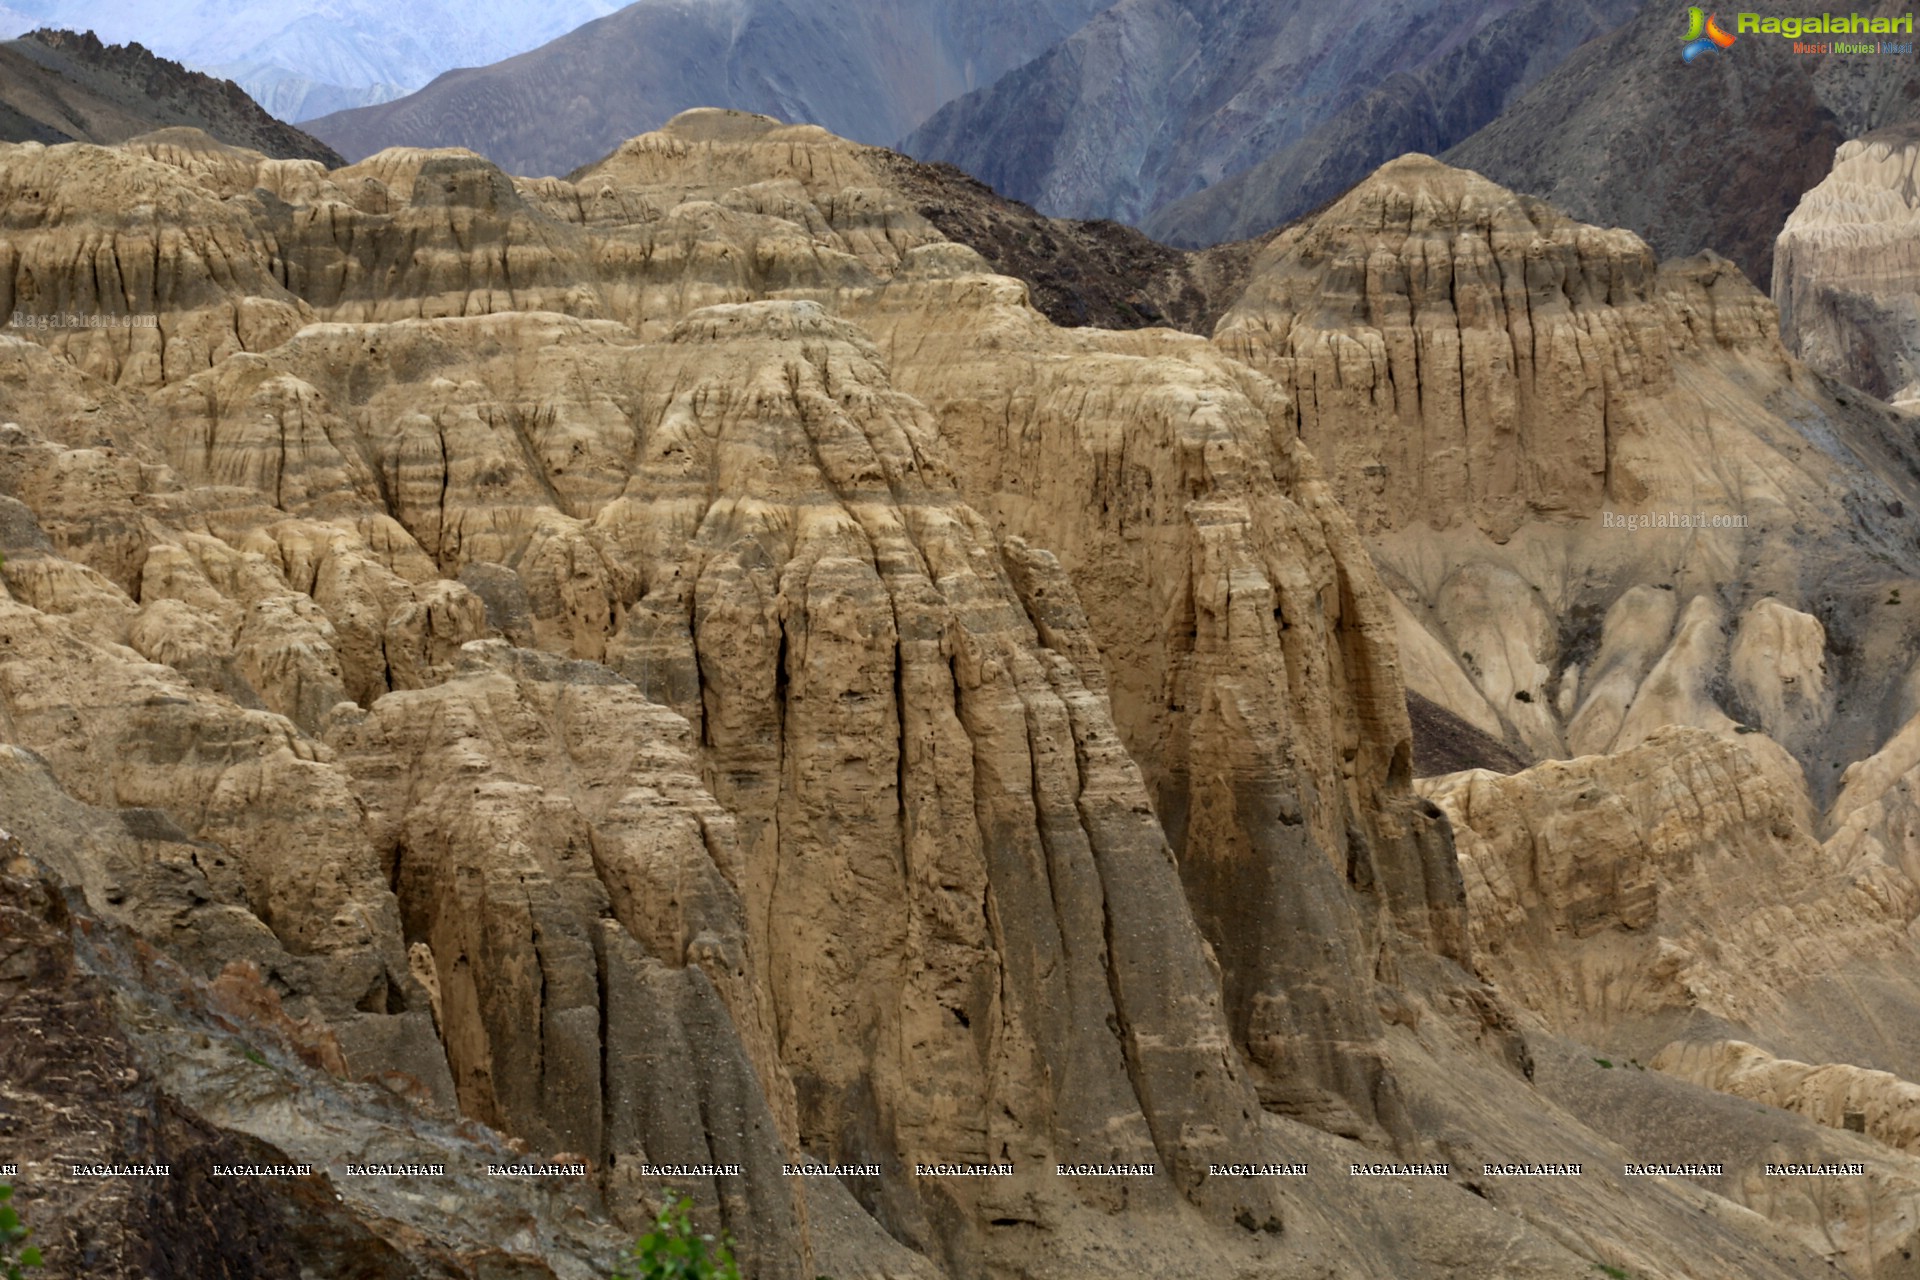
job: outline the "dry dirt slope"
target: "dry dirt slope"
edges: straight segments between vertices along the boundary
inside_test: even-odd
[[[0,151],[0,313],[158,314],[158,325],[38,330],[0,343],[0,792],[11,832],[49,870],[14,874],[42,932],[68,926],[35,896],[45,874],[77,894],[73,910],[150,939],[180,970],[90,961],[107,982],[132,982],[113,1015],[145,1056],[140,1067],[211,1129],[268,1141],[321,1167],[357,1146],[461,1141],[580,1153],[593,1166],[574,1215],[489,1200],[485,1213],[437,1224],[413,1202],[356,1189],[343,1230],[367,1231],[400,1258],[397,1274],[582,1275],[662,1194],[648,1165],[714,1160],[746,1168],[690,1187],[761,1275],[1805,1276],[1899,1256],[1914,1224],[1847,1231],[1769,1198],[1753,1134],[1813,1155],[1862,1151],[1805,1115],[1734,1119],[1679,1076],[1607,1077],[1624,1095],[1596,1105],[1576,1037],[1650,1036],[1579,1000],[1528,998],[1495,945],[1544,974],[1565,958],[1552,927],[1487,916],[1493,854],[1459,858],[1441,810],[1411,788],[1404,610],[1369,554],[1379,512],[1335,494],[1354,484],[1338,453],[1323,470],[1297,379],[1170,330],[1059,330],[890,182],[887,155],[809,128],[704,111],[623,146],[570,180],[515,180],[463,151],[390,152],[333,172],[177,137],[122,147]],[[1648,895],[1685,905],[1727,844],[1762,832],[1811,909],[1771,963],[1702,964],[1700,979],[1749,984],[1711,1008],[1814,1061],[1791,1038],[1809,967],[1880,970],[1897,993],[1912,882],[1864,843],[1836,853],[1808,828],[1779,759],[1737,735],[1658,738],[1609,782],[1657,834],[1693,808],[1726,814],[1716,842],[1620,836],[1517,900],[1528,910],[1644,932]],[[289,1049],[271,1062],[326,1110],[325,1125],[268,1094],[232,1098],[193,1024],[197,986],[226,973],[230,1025]],[[1701,1182],[1618,1176],[1683,1096],[1727,1170]],[[1485,1185],[1482,1160],[1574,1159],[1591,1172]],[[1782,905],[1762,877],[1721,912],[1757,938]],[[916,1161],[995,1159],[1016,1166],[1008,1180],[940,1179]],[[1451,1164],[1442,1179],[1350,1178],[1352,1160]],[[1911,1186],[1910,1156],[1871,1150],[1874,1195]],[[1212,1165],[1304,1160],[1303,1180],[1222,1177]],[[1152,1177],[1060,1177],[1058,1163],[1153,1163]],[[533,1219],[489,1250],[467,1233],[499,1212]],[[1647,1017],[1687,999],[1656,955]],[[782,1177],[800,1153],[880,1175]],[[47,1192],[49,1240],[77,1247],[60,1189]],[[1418,189],[1424,171],[1389,170],[1388,192]]]

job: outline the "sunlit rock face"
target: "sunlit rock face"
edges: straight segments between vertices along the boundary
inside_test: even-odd
[[[1809,365],[1884,399],[1898,403],[1920,400],[1920,252],[1914,245],[1920,207],[1914,184],[1916,158],[1920,156],[1920,130],[1907,124],[1842,144],[1828,176],[1804,195],[1775,242],[1773,286],[1784,343]]]
[[[1587,226],[1471,174],[1421,157],[1403,157],[1263,250],[1246,291],[1216,329],[1217,346],[1272,376],[1287,395],[1289,424],[1315,453],[1393,592],[1403,660],[1413,691],[1534,760],[1624,750],[1667,723],[1744,736],[1782,771],[1804,773],[1816,805],[1832,800],[1841,765],[1876,751],[1900,726],[1915,622],[1910,612],[1916,541],[1910,435],[1899,416],[1806,368],[1779,343],[1772,307],[1730,264],[1711,255],[1660,265],[1633,234]]]
[[[1578,523],[1683,450],[1651,407],[1802,376],[1765,334],[1766,303],[1711,259],[1656,273],[1631,237],[1581,227],[1429,161],[1402,161],[1327,215],[1324,256],[1458,253],[1454,272],[1536,271],[1535,289],[1498,292],[1506,324],[1538,326],[1546,365],[1496,370],[1457,414],[1431,395],[1401,406],[1401,347],[1493,350],[1479,302],[1395,328],[1417,272],[1287,320],[1316,285],[1306,238],[1283,239],[1215,341],[1166,331],[1060,330],[895,190],[882,152],[754,116],[697,111],[563,181],[513,179],[468,153],[390,151],[332,172],[173,138],[123,148],[4,148],[0,287],[108,317],[152,309],[156,326],[45,327],[0,340],[0,722],[6,828],[43,865],[18,882],[70,884],[83,926],[36,906],[43,926],[177,965],[165,983],[129,960],[101,971],[159,1011],[127,1033],[205,1124],[337,1159],[336,1136],[571,1157],[590,1168],[562,1209],[501,1193],[475,1221],[547,1215],[495,1251],[530,1274],[582,1275],[682,1189],[762,1277],[1297,1274],[1409,1277],[1560,1275],[1590,1262],[1554,1225],[1575,1213],[1611,1259],[1678,1276],[1690,1257],[1735,1258],[1744,1275],[1798,1277],[1830,1254],[1807,1222],[1762,1219],[1705,1190],[1607,1177],[1617,1196],[1547,1181],[1489,1200],[1448,1179],[1248,1179],[1216,1171],[1234,1163],[1476,1162],[1519,1133],[1610,1170],[1622,1141],[1535,1078],[1541,1050],[1692,1005],[1803,1051],[1812,989],[1762,926],[1792,917],[1807,966],[1897,965],[1913,893],[1895,845],[1904,739],[1874,743],[1831,820],[1857,845],[1821,844],[1802,773],[1862,678],[1831,660],[1834,635],[1894,638],[1783,591],[1737,605],[1626,580],[1570,693],[1566,602],[1501,551]],[[1537,759],[1587,741],[1610,758],[1415,791],[1404,669]],[[1519,416],[1540,466],[1425,480],[1372,502],[1344,429],[1385,447],[1380,415],[1462,441],[1499,413]],[[274,1097],[220,1109],[197,1042],[201,985],[224,996],[330,1118],[293,1120]],[[1809,527],[1883,483],[1834,455],[1794,455],[1773,418],[1746,479],[1791,511],[1815,478],[1845,480]],[[507,1264],[358,1192],[348,1217],[404,1260],[457,1257],[457,1275]],[[1605,822],[1528,845],[1578,787],[1606,790]],[[1340,400],[1322,355],[1375,350],[1375,389]],[[1716,897],[1711,877],[1755,840],[1769,870]],[[1012,1177],[949,1179],[918,1164],[1011,1164]],[[1441,573],[1448,538],[1493,550]],[[745,1170],[669,1181],[658,1169],[699,1163]],[[811,1160],[856,1170],[802,1181],[783,1170]],[[1579,395],[1560,372],[1601,363]]]

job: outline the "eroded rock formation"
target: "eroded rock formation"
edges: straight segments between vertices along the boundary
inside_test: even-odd
[[[1534,759],[1626,749],[1665,723],[1682,723],[1725,733],[1762,729],[1779,770],[1803,770],[1818,805],[1830,800],[1841,764],[1875,751],[1901,723],[1890,716],[1911,659],[1914,537],[1911,448],[1901,419],[1797,364],[1778,342],[1771,307],[1730,265],[1709,255],[1659,266],[1636,236],[1584,226],[1469,173],[1416,156],[1391,163],[1320,216],[1275,238],[1256,263],[1253,283],[1216,330],[1217,345],[1276,378],[1299,436],[1319,457],[1399,599],[1395,618],[1413,690]],[[1879,716],[1839,716],[1845,706],[1886,708]]]
[[[1855,960],[1906,953],[1905,928],[1920,912],[1920,892],[1898,867],[1843,847],[1823,848],[1807,829],[1803,800],[1740,741],[1671,726],[1626,751],[1544,764],[1508,778],[1476,771],[1422,784],[1450,818],[1467,887],[1477,960],[1498,985],[1565,1034],[1595,1043],[1617,1043],[1623,1027],[1669,1011],[1699,1011],[1753,1028],[1769,1027],[1795,988],[1816,975],[1845,971]]]
[[[1651,1067],[1731,1094],[1807,1115],[1826,1126],[1861,1131],[1895,1148],[1911,1152],[1920,1141],[1920,1087],[1885,1072],[1867,1070],[1847,1064],[1816,1065],[1777,1058],[1756,1046],[1733,1040],[1710,1044],[1676,1043],[1654,1057]]]
[[[1321,351],[1379,348],[1381,389],[1429,376],[1392,355],[1440,338],[1231,319],[1241,340],[1053,328],[1012,281],[923,218],[874,153],[811,128],[703,111],[565,180],[512,180],[468,153],[387,152],[331,173],[170,136],[126,147],[1,150],[0,288],[103,316],[157,312],[156,328],[43,329],[0,341],[0,723],[6,827],[108,927],[152,939],[191,982],[239,985],[246,1010],[353,1080],[387,1080],[428,1121],[588,1163],[579,1231],[508,1236],[501,1257],[559,1277],[658,1207],[661,1163],[740,1163],[748,1172],[686,1186],[762,1277],[1214,1274],[1459,1275],[1554,1276],[1623,1258],[1649,1273],[1802,1275],[1832,1253],[1797,1221],[1770,1227],[1701,1191],[1622,1180],[1600,1201],[1555,1183],[1482,1197],[1453,1180],[1249,1180],[1215,1173],[1220,1163],[1497,1158],[1518,1114],[1532,1141],[1617,1165],[1615,1140],[1538,1102],[1530,1037],[1598,1025],[1541,975],[1592,970],[1658,1014],[1684,986],[1647,985],[1636,934],[1602,965],[1534,938],[1571,919],[1631,934],[1662,907],[1753,943],[1699,970],[1730,985],[1722,1016],[1773,1014],[1797,992],[1758,922],[1810,915],[1808,955],[1840,965],[1898,956],[1911,882],[1869,853],[1822,850],[1788,749],[1660,732],[1713,704],[1720,604],[1634,596],[1601,648],[1590,714],[1571,707],[1558,600],[1511,564],[1440,575],[1430,601],[1385,586],[1363,535],[1390,549],[1397,507],[1344,508],[1355,459],[1315,460],[1319,433],[1378,424],[1301,380]],[[1453,202],[1361,193],[1322,230],[1339,243],[1356,208],[1467,209],[1500,253],[1421,229],[1490,272],[1533,261],[1539,290],[1502,291],[1513,325],[1537,304],[1545,348],[1619,362],[1618,412],[1687,389],[1689,342],[1769,369],[1764,305],[1705,262],[1657,278],[1636,246],[1477,187]],[[1468,720],[1557,755],[1573,722],[1620,754],[1604,847],[1539,861],[1474,813],[1537,814],[1574,782],[1465,782],[1461,860],[1442,811],[1415,794],[1399,632],[1410,672],[1457,670]],[[1804,755],[1852,687],[1821,666],[1836,627],[1783,604],[1746,606],[1728,660],[1768,733]],[[1600,396],[1600,487],[1464,485],[1495,524],[1601,500],[1620,455]],[[1729,903],[1694,895],[1731,843],[1773,839],[1782,876]],[[457,1248],[360,1200],[353,1217],[412,1266]],[[1474,403],[1544,415],[1566,379],[1512,375]],[[1480,427],[1419,396],[1406,412],[1437,440]],[[919,1162],[1009,1162],[1007,1179],[941,1179]],[[1059,1164],[1153,1164],[1146,1179],[1060,1177]],[[1663,807],[1680,787],[1716,820],[1678,833]],[[789,1180],[780,1166],[812,1159],[881,1173]],[[1264,307],[1291,271],[1308,236],[1277,242]],[[1382,176],[1459,188],[1464,177],[1417,161]],[[1499,938],[1538,960],[1525,974],[1485,960]],[[1440,527],[1437,480],[1404,523]],[[1873,778],[1911,767],[1892,746]]]
[[[1840,145],[1830,174],[1805,194],[1781,231],[1774,250],[1773,295],[1780,310],[1782,338],[1790,349],[1813,367],[1891,402],[1920,400],[1920,256],[1916,256],[1914,228],[1920,214],[1914,184],[1916,156],[1920,156],[1920,126],[1904,124]]]

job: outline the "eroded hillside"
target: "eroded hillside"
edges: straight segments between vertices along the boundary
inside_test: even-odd
[[[1696,1068],[1607,1079],[1627,1100],[1594,1105],[1577,1049],[1633,1034],[1686,998],[1665,952],[1731,931],[1751,947],[1694,973],[1735,989],[1702,1009],[1804,1063],[1808,965],[1871,970],[1898,995],[1920,891],[1878,844],[1905,740],[1861,742],[1859,844],[1821,844],[1798,761],[1838,732],[1791,719],[1830,695],[1764,685],[1785,719],[1744,735],[1674,695],[1598,745],[1621,750],[1613,834],[1541,867],[1479,814],[1555,806],[1542,772],[1414,786],[1407,684],[1533,758],[1563,754],[1569,728],[1518,714],[1473,658],[1468,643],[1553,672],[1578,609],[1526,611],[1525,538],[1573,540],[1616,493],[1651,501],[1664,457],[1751,436],[1795,465],[1735,462],[1835,565],[1865,536],[1903,565],[1895,444],[1777,348],[1766,303],[1722,263],[1657,270],[1633,237],[1581,227],[1428,161],[1404,162],[1266,250],[1219,336],[1055,328],[1014,280],[923,218],[886,153],[756,117],[698,111],[563,180],[514,180],[468,152],[389,151],[336,171],[182,138],[0,151],[0,315],[103,317],[0,337],[0,732],[14,930],[71,959],[51,984],[105,1017],[159,1093],[223,1141],[263,1141],[318,1171],[265,1197],[325,1196],[347,1155],[439,1150],[481,1190],[443,1225],[356,1180],[342,1210],[398,1275],[587,1275],[678,1186],[738,1239],[753,1276],[1551,1276],[1622,1266],[1652,1276],[1802,1276],[1911,1249],[1911,1221],[1843,1234],[1762,1196],[1764,1148],[1708,1127],[1709,1179],[1623,1177],[1647,1142],[1627,1122],[1687,1096],[1713,1117],[1721,1079]],[[1419,221],[1434,203],[1487,208],[1489,290],[1430,308],[1419,271],[1354,232],[1474,248]],[[475,1175],[477,1151],[521,1151],[590,1170],[556,1190]],[[1728,898],[1697,882],[1757,831],[1779,873]],[[1767,1121],[1774,1140],[1835,1160],[1866,1142],[1799,1111]],[[1800,597],[1780,594],[1735,654],[1770,637],[1817,664]],[[1481,383],[1460,353],[1527,325],[1539,356]],[[271,1046],[277,1092],[237,1089],[225,1035]],[[57,1083],[27,1071],[27,1140],[58,1151]],[[49,1182],[47,1240],[71,1248],[97,1204]],[[1739,394],[1738,407],[1671,442],[1652,408]],[[1356,452],[1393,422],[1436,451],[1388,468]],[[1483,1162],[1580,1161],[1583,1178],[1486,1180]],[[1637,1005],[1564,997],[1563,972],[1651,993]],[[1446,1163],[1444,1177],[1352,1177],[1351,1164]],[[1875,1150],[1876,1188],[1912,1185],[1911,1156]],[[1601,932],[1606,955],[1567,951],[1559,919]],[[1633,711],[1647,674],[1591,684]],[[1799,914],[1790,955],[1768,950],[1788,896]],[[1891,1066],[1908,1048],[1860,1038],[1862,1065]],[[917,1171],[933,1164],[1010,1165],[993,1179]],[[105,1256],[124,1275],[156,1264],[129,1242]],[[1240,1164],[1309,1166],[1299,1178],[1221,1174]],[[1691,795],[1725,820],[1675,833]],[[115,1093],[106,1117],[160,1104]],[[1436,567],[1473,539],[1458,582]],[[134,1240],[144,1209],[109,1206]]]
[[[1773,298],[1781,309],[1783,342],[1809,364],[1884,399],[1909,405],[1920,398],[1920,312],[1914,301],[1914,169],[1920,126],[1911,123],[1883,129],[1840,146],[1831,172],[1805,194],[1780,233],[1774,248]]]

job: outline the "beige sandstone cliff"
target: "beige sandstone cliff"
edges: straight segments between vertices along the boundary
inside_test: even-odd
[[[1787,346],[1812,367],[1894,403],[1920,401],[1920,249],[1915,248],[1920,205],[1915,189],[1916,158],[1920,156],[1920,135],[1911,127],[1898,126],[1840,145],[1830,173],[1803,196],[1778,236],[1774,251],[1773,294],[1781,315],[1781,335]]]
[[[1268,245],[1241,300],[1219,324],[1215,343],[1273,377],[1288,398],[1287,424],[1318,457],[1396,596],[1395,618],[1410,689],[1536,760],[1628,749],[1667,723],[1762,736],[1749,741],[1788,786],[1801,773],[1819,808],[1833,801],[1841,767],[1879,749],[1912,711],[1899,711],[1920,623],[1913,615],[1914,478],[1910,433],[1900,416],[1811,372],[1780,345],[1773,308],[1727,263],[1710,255],[1659,266],[1634,235],[1580,225],[1556,210],[1424,157],[1404,157]]]
[[[1116,1207],[1109,1187],[1055,1179],[1054,1161],[1157,1161],[1168,1174],[1123,1194],[1135,1214],[1175,1214],[1190,1199],[1223,1227],[1292,1218],[1275,1192],[1206,1182],[1207,1161],[1270,1150],[1255,1089],[1225,1037],[1210,954],[1192,925],[1168,848],[1110,718],[1098,650],[1053,557],[996,534],[960,501],[931,415],[894,389],[870,340],[808,300],[697,308],[774,289],[688,296],[703,262],[652,263],[687,305],[642,328],[517,310],[554,299],[472,287],[490,268],[456,246],[528,233],[554,273],[588,273],[562,251],[583,237],[523,205],[506,180],[475,160],[376,158],[354,204],[293,224],[322,263],[344,236],[385,237],[410,270],[386,280],[374,329],[351,274],[304,284],[269,233],[241,232],[251,264],[195,282],[234,314],[286,274],[320,300],[323,323],[257,354],[214,347],[137,373],[138,351],[47,344],[140,397],[128,450],[18,428],[9,473],[23,509],[8,589],[48,643],[124,646],[127,679],[179,681],[161,703],[235,717],[267,737],[203,771],[228,815],[173,787],[192,836],[232,850],[220,904],[300,1013],[340,1022],[352,1069],[433,1063],[430,1034],[445,1045],[444,1088],[465,1112],[542,1148],[586,1151],[617,1218],[634,1224],[652,1188],[619,1173],[622,1161],[689,1159],[722,1105],[745,1109],[766,1147],[712,1149],[772,1180],[711,1196],[763,1274],[797,1273],[837,1248],[884,1257],[873,1226],[816,1237],[774,1158],[1016,1161],[1015,1184],[921,1186],[896,1171],[857,1190],[895,1234],[936,1257],[976,1254],[987,1217],[1034,1223],[1070,1240]],[[92,704],[97,720],[66,746],[32,717],[51,713],[57,680],[18,663],[11,731],[40,744],[55,770],[98,778],[86,802],[138,804],[168,779],[118,739],[140,686]],[[708,814],[683,828],[621,756],[569,781],[532,748],[548,723],[575,736],[561,758],[600,757],[610,742],[698,742]],[[176,200],[235,178],[200,147],[81,155],[134,189],[176,173]],[[471,639],[500,632],[577,662],[549,670],[513,658],[491,692]],[[656,1042],[686,1035],[685,1059],[740,1062],[713,1097],[688,1096]],[[143,926],[148,871],[102,889]],[[50,252],[68,229],[63,219],[18,236],[21,253]],[[409,185],[422,199],[381,207],[370,183]],[[455,247],[444,260],[398,249],[434,237]],[[791,239],[791,223],[753,213],[754,232]],[[111,396],[73,371],[74,399]],[[479,799],[449,788],[459,776],[485,778]],[[881,273],[846,254],[867,287]],[[360,803],[316,802],[346,786]]]
[[[1744,742],[1675,725],[1622,752],[1549,763],[1506,777],[1480,771],[1424,781],[1420,786],[1449,814],[1467,890],[1477,964],[1504,991],[1561,1033],[1595,1044],[1627,1044],[1671,1017],[1704,1015],[1783,1036],[1794,1036],[1791,1007],[1807,1002],[1804,988],[1860,962],[1910,958],[1909,925],[1920,916],[1920,890],[1899,866],[1836,841],[1821,846],[1807,829],[1803,803]],[[1864,1028],[1885,1010],[1880,998],[1855,995],[1852,1014]]]
[[[1608,1179],[1608,1187],[1224,1179],[1215,1162],[1512,1158],[1511,1137],[1617,1167],[1620,1140],[1538,1092],[1531,1038],[1595,1033],[1713,987],[1715,1015],[1785,1028],[1808,967],[1898,961],[1912,886],[1892,864],[1818,844],[1799,773],[1860,676],[1825,666],[1832,632],[1781,586],[1733,615],[1697,584],[1725,551],[1703,552],[1684,597],[1626,579],[1611,613],[1540,578],[1562,525],[1680,458],[1762,510],[1828,530],[1892,482],[1746,411],[1762,391],[1824,408],[1768,339],[1765,301],[1711,260],[1658,274],[1631,237],[1586,229],[1427,161],[1401,161],[1275,252],[1218,339],[1060,330],[892,191],[876,154],[809,127],[694,112],[566,180],[516,181],[465,152],[387,152],[333,173],[168,134],[121,148],[0,149],[0,308],[159,316],[159,324],[0,334],[0,725],[5,826],[112,927],[147,936],[201,982],[249,961],[289,1016],[328,1029],[348,1077],[397,1077],[428,1117],[591,1161],[584,1235],[503,1244],[527,1275],[561,1275],[659,1203],[642,1164],[738,1160],[750,1173],[689,1188],[762,1276],[1263,1275],[1561,1275],[1624,1262],[1652,1276],[1793,1276],[1855,1254],[1790,1215],[1771,1224],[1707,1188]],[[1466,780],[1436,808],[1414,794],[1403,666],[1538,756],[1561,754],[1576,725],[1621,776]],[[1504,815],[1559,811],[1578,786],[1605,787],[1606,838],[1533,862]],[[1418,353],[1488,351],[1528,324],[1539,354],[1467,394]],[[1403,439],[1382,422],[1407,424],[1460,464],[1371,472],[1355,449]],[[1370,280],[1379,330],[1317,302],[1310,321],[1273,321],[1309,294],[1360,298]],[[777,1167],[799,1157],[883,1165],[881,1177],[792,1182]],[[1762,840],[1778,873],[1715,895],[1724,860]],[[916,1177],[916,1160],[1012,1161],[1007,1181]],[[432,1238],[359,1205],[355,1221],[416,1261]],[[1055,1163],[1154,1162],[1144,1181],[1057,1178]],[[1643,945],[1663,909],[1676,945],[1710,953],[1676,969]],[[1563,675],[1573,617],[1592,619],[1590,678]],[[1741,735],[1719,705],[1723,666],[1766,734]],[[204,1112],[219,1089],[181,1058],[179,1085]],[[1847,639],[1896,647],[1899,630],[1841,620]],[[1665,815],[1676,788],[1699,796],[1707,825]],[[1456,533],[1495,550],[1443,569]],[[1805,940],[1783,953],[1767,930],[1804,918]],[[1741,444],[1739,465],[1699,460],[1702,444]],[[1595,948],[1561,949],[1562,928],[1599,929]],[[218,1121],[272,1131],[271,1109]]]

